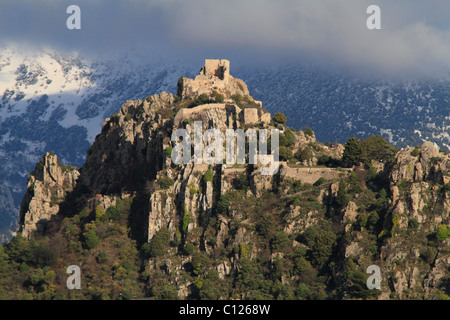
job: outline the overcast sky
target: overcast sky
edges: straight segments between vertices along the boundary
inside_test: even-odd
[[[142,50],[158,51],[169,57],[192,57],[196,58],[217,57],[237,60],[241,63],[261,63],[275,59],[312,62],[366,72],[417,73],[433,73],[450,64],[450,0],[394,0],[201,0],[0,0],[0,41],[17,41],[23,44],[46,46],[89,54],[98,54],[102,52],[133,52],[137,46]],[[81,30],[67,30],[66,25],[66,8],[73,3],[81,8]],[[381,30],[367,30],[366,21],[369,16],[366,12],[367,6],[377,4],[381,9]]]

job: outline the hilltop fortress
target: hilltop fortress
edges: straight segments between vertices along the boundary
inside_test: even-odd
[[[230,98],[234,95],[250,96],[249,91],[245,82],[230,75],[230,61],[223,59],[205,59],[205,65],[201,68],[199,73],[194,79],[182,78],[182,98],[194,98],[194,99],[203,94],[210,96],[215,93],[221,94],[226,98]],[[263,105],[260,102],[258,104]]]
[[[226,110],[231,108],[235,110],[241,122],[250,125],[262,122],[269,123],[271,119],[270,113],[266,112],[262,109],[262,102],[254,100],[250,95],[248,88],[243,80],[237,79],[230,75],[230,61],[223,59],[205,59],[205,63],[196,77],[192,79],[182,77],[179,85],[179,89],[182,98],[195,99],[202,95],[205,95],[210,98],[216,95],[220,95],[224,97],[223,103],[211,103],[203,105],[190,109],[181,109],[175,120],[176,124],[190,117],[206,112],[212,109],[221,109]],[[236,99],[241,97],[246,99],[247,105],[243,108],[236,106]]]

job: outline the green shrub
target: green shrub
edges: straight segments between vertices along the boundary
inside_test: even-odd
[[[322,155],[318,157],[318,164],[321,165],[325,165],[330,162],[331,158],[329,156],[325,155]]]
[[[184,253],[187,255],[192,255],[195,251],[195,246],[191,243],[187,243],[184,247]]]
[[[210,167],[205,173],[202,178],[203,182],[206,184],[208,182],[212,182],[213,180],[213,173]]]
[[[108,256],[106,252],[104,251],[100,251],[96,258],[96,261],[101,264],[102,263],[103,263],[107,261],[108,261]]]
[[[374,228],[377,224],[379,220],[379,217],[378,213],[374,211],[369,214],[367,222],[367,227],[370,228]]]
[[[271,240],[271,247],[272,251],[280,251],[284,249],[285,247],[289,246],[291,242],[290,241],[288,236],[285,232],[279,231],[281,232],[276,232]]]
[[[103,221],[103,220],[105,216],[105,212],[102,206],[101,205],[97,205],[95,209],[95,217],[96,221]]]
[[[185,232],[188,230],[188,227],[191,222],[191,213],[189,212],[185,209],[184,212],[182,224],[182,231]]]
[[[391,161],[395,155],[397,151],[393,146],[388,143],[385,139],[378,135],[376,136],[371,136],[364,140],[356,138],[348,138],[346,144],[343,146],[345,147],[343,157],[342,159],[345,165],[349,167],[361,163],[368,165],[370,165],[371,160],[387,162]]]
[[[434,260],[436,256],[437,251],[435,248],[431,247],[426,247],[425,249],[420,251],[420,257],[425,263],[429,264],[433,263]]]
[[[309,295],[309,288],[306,284],[302,283],[300,283],[295,292],[297,297],[304,299]]]
[[[331,255],[333,246],[336,239],[336,235],[332,232],[327,230],[323,230],[318,233],[313,249],[312,254],[313,262],[319,267],[324,265],[328,260]]]
[[[128,114],[125,116],[125,121],[127,121],[127,122],[131,120],[132,118],[131,114],[130,113],[126,113]]]
[[[294,198],[293,205],[294,207],[301,206],[302,202],[301,198],[297,196]]]
[[[223,103],[224,101],[224,96],[221,94],[215,91],[214,91],[212,95],[212,96],[214,100],[214,102],[219,103]]]
[[[417,230],[419,226],[419,223],[417,219],[413,218],[411,219],[410,219],[408,223],[408,227],[413,230]]]
[[[373,165],[370,165],[368,170],[368,174],[367,179],[370,180],[374,180],[377,176],[377,171],[376,167],[372,166]]]
[[[151,296],[156,300],[176,300],[179,298],[178,295],[177,287],[171,282],[166,279],[162,278],[163,279],[159,279],[156,281],[152,282],[150,293]]]
[[[51,266],[57,263],[58,257],[56,251],[52,250],[49,245],[47,239],[40,241],[34,245],[31,246],[32,255],[32,259],[31,260],[33,264],[39,267],[42,267]]]
[[[281,133],[279,135],[279,147],[286,147],[288,145],[288,141],[285,135]]]
[[[287,129],[284,134],[284,135],[286,139],[286,146],[289,147],[295,144],[296,139],[294,134],[291,129]]]
[[[302,190],[302,184],[301,180],[297,180],[293,182],[292,187],[293,191],[296,193]]]
[[[318,231],[316,227],[314,226],[310,226],[305,230],[301,236],[301,241],[305,244],[310,247],[313,247],[317,238],[318,234]]]
[[[20,263],[23,262],[29,262],[32,258],[32,249],[27,239],[25,238],[20,234],[19,234],[13,238],[7,246],[7,252],[10,259]]]
[[[288,148],[284,146],[280,146],[279,149],[279,156],[280,160],[285,161],[287,161],[293,158],[292,153],[292,151]]]
[[[161,189],[166,190],[170,188],[170,187],[174,185],[174,180],[171,178],[167,176],[162,176],[157,180],[159,185],[160,185]]]
[[[231,201],[230,196],[227,194],[222,194],[217,204],[217,213],[219,214],[226,213],[230,205]]]
[[[295,263],[294,270],[297,274],[301,274],[311,267],[311,265],[309,261],[307,261],[304,257],[300,257],[296,259]]]
[[[172,154],[173,148],[170,146],[166,148],[165,151],[167,157],[170,158],[172,157]]]
[[[406,179],[402,179],[398,184],[397,187],[398,187],[400,191],[404,191],[404,192],[408,190],[410,185],[410,184]]]
[[[94,248],[98,245],[100,240],[95,231],[95,230],[92,229],[88,231],[85,236],[85,242],[86,246],[89,250]]]
[[[436,233],[436,237],[439,241],[443,241],[450,237],[450,230],[449,226],[448,226],[444,224],[439,224],[441,225],[438,225]]]
[[[349,195],[345,186],[343,183],[339,183],[339,189],[336,196],[335,201],[336,204],[338,209],[342,209],[347,206],[350,200],[350,195]]]
[[[183,83],[184,77],[182,76],[178,79],[177,84],[177,96],[181,98],[182,96],[183,87]]]
[[[311,159],[313,155],[311,151],[308,147],[303,147],[305,148],[300,148],[294,155],[297,160],[301,162],[310,160]]]
[[[235,188],[235,189],[240,190],[246,191],[249,189],[250,185],[246,174],[242,173],[240,174],[233,180],[233,184]]]
[[[206,94],[201,94],[193,101],[192,102],[189,106],[189,108],[192,108],[197,106],[206,104],[214,102],[215,101],[210,100]]]
[[[162,256],[166,253],[168,244],[169,246],[170,236],[169,232],[167,228],[164,227],[157,231],[152,240],[150,244],[148,249],[148,253],[151,258]]]
[[[109,219],[114,220],[118,219],[119,217],[119,211],[117,207],[118,206],[110,206],[106,211],[106,215]]]
[[[368,215],[364,213],[360,213],[358,216],[357,221],[359,226],[362,228],[366,227],[368,220]]]
[[[19,268],[19,270],[21,273],[25,273],[29,271],[30,269],[28,265],[24,262],[23,261]]]
[[[312,137],[313,135],[314,137],[314,132],[311,128],[307,127],[305,130],[305,134]]]
[[[196,194],[200,193],[200,189],[199,191],[194,185],[190,184],[186,187],[188,187],[189,191],[191,197],[195,195]]]
[[[287,122],[287,118],[283,113],[279,112],[277,112],[272,119],[275,122],[279,124],[285,124]]]

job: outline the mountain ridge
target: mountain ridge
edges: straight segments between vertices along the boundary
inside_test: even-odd
[[[192,67],[184,62],[138,62],[126,57],[91,60],[80,55],[67,55],[54,51],[47,54],[37,53],[49,68],[40,66],[33,54],[18,53],[6,45],[1,53],[0,90],[0,156],[5,164],[0,170],[0,227],[3,240],[9,239],[11,230],[16,230],[22,196],[26,189],[26,175],[47,150],[54,150],[65,163],[81,166],[85,160],[85,153],[99,131],[104,119],[119,110],[121,102],[130,99],[143,99],[148,95],[164,91],[176,93],[176,80],[180,75],[191,76],[195,74]],[[445,91],[448,80],[420,81],[402,84],[383,83],[376,80],[362,80],[330,71],[325,72],[319,68],[298,66],[282,67],[269,66],[254,69],[240,66],[232,72],[245,80],[256,99],[265,101],[265,108],[273,113],[280,111],[288,116],[288,124],[296,129],[312,127],[320,141],[334,141],[336,137],[343,144],[348,136],[363,137],[379,134],[399,147],[420,145],[427,140],[435,142],[441,148],[448,148],[450,112]],[[53,94],[43,89],[53,87]],[[9,76],[5,76],[7,68]]]
[[[60,210],[26,242],[18,235],[5,250],[15,264],[27,265],[34,272],[56,272],[58,276],[52,280],[35,281],[20,290],[36,298],[73,297],[74,293],[64,288],[63,271],[68,262],[83,265],[83,280],[88,286],[75,297],[109,299],[147,297],[158,299],[441,299],[448,297],[449,262],[450,156],[427,141],[419,147],[396,150],[378,135],[362,140],[350,137],[344,145],[320,144],[311,129],[297,131],[284,125],[287,119],[280,114],[274,115],[268,123],[261,121],[264,110],[251,96],[245,97],[228,94],[225,86],[221,92],[208,91],[210,95],[177,97],[164,92],[144,100],[126,101],[119,113],[105,119],[102,130],[88,151],[85,165],[79,170],[80,176],[72,192],[54,203]],[[176,123],[192,134],[194,121],[202,120],[203,129],[265,129],[276,128],[280,129],[280,170],[273,176],[260,175],[259,165],[208,164],[174,164],[171,159],[174,142],[171,138],[177,116],[185,108],[198,109]],[[381,268],[382,280],[380,291],[366,288],[366,267],[376,265]],[[35,199],[24,201],[23,220],[26,225],[28,203],[51,200],[52,196],[41,197],[34,191]],[[256,121],[247,122],[241,114],[247,109],[256,109]],[[44,167],[37,166],[35,170],[50,170],[53,154],[44,156]],[[14,253],[25,246],[34,253],[31,258]],[[26,279],[30,274],[25,266],[14,277]],[[226,108],[219,102],[228,100],[235,108]],[[59,239],[57,250],[48,238]]]

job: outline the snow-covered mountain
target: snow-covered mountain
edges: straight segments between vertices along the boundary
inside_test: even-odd
[[[147,63],[137,62],[125,57],[101,57],[97,60],[88,59],[74,54],[64,55],[51,50],[25,53],[16,47],[0,47],[0,157],[2,165],[0,169],[0,235],[16,227],[19,206],[25,191],[27,175],[44,153],[51,150],[58,154],[62,161],[80,167],[84,162],[86,151],[99,132],[104,119],[115,113],[126,100],[135,99],[143,99],[149,95],[163,91],[174,92],[179,74],[191,75],[180,63],[169,65],[154,60]]]
[[[343,144],[347,137],[366,137],[370,135],[379,134],[398,147],[403,147],[422,144],[426,140],[434,142],[443,149],[450,150],[450,77],[441,77],[434,79],[412,79],[397,81],[368,80],[306,66],[291,66],[269,70],[240,71],[254,96],[263,102],[270,112],[281,111],[287,116],[289,125],[298,129],[308,126],[313,128],[319,141],[333,143],[336,137]]]
[[[80,166],[84,163],[86,151],[99,132],[104,119],[115,113],[126,100],[141,99],[162,91],[175,93],[178,76],[194,76],[203,62],[193,65],[182,60],[157,59],[152,57],[151,61],[137,60],[132,56],[103,56],[91,59],[75,54],[64,54],[51,50],[27,52],[11,45],[0,49],[0,174],[0,239],[9,237],[9,231],[16,227],[19,206],[25,192],[27,176],[41,156],[48,151],[54,151],[64,163]],[[258,68],[238,67],[231,61],[231,74],[246,81],[252,95],[272,113],[280,111],[287,115],[289,125],[297,129],[309,126],[313,128],[319,141],[325,142],[337,139],[341,142],[352,136],[365,137],[372,134],[380,134],[399,147],[420,144],[425,140],[435,141],[442,148],[450,149],[450,79],[411,80],[398,83],[364,80],[308,66],[262,67]]]

